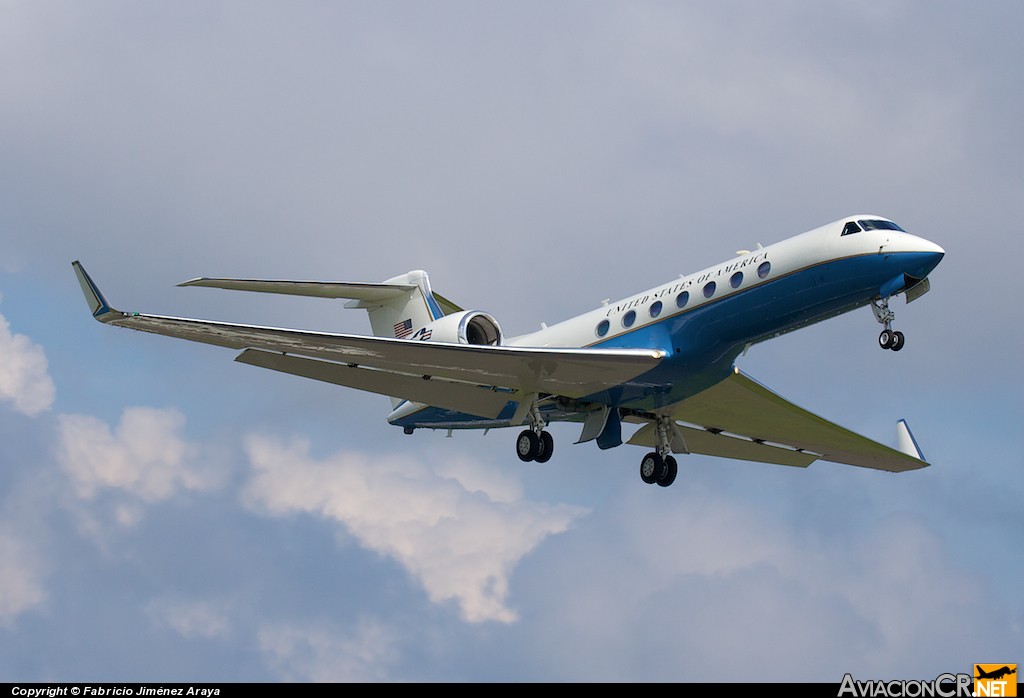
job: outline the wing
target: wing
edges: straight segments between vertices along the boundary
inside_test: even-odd
[[[901,421],[901,439],[912,443],[904,451],[891,448],[844,428],[795,405],[736,370],[728,379],[672,407],[670,414],[674,419],[687,424],[677,424],[673,448],[694,453],[805,467],[817,459],[894,472],[916,469],[928,466],[905,424]],[[656,426],[648,423],[628,443],[653,447],[656,437]]]
[[[102,323],[245,351],[237,359],[246,363],[411,400],[494,417],[515,393],[541,393],[579,397],[618,385],[655,367],[666,354],[660,350],[541,349],[514,347],[452,344],[255,326],[118,311],[112,308],[79,262],[72,263],[93,316]]]

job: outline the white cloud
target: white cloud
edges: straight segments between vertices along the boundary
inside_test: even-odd
[[[340,453],[319,462],[310,457],[308,442],[296,441],[287,446],[265,438],[249,438],[247,449],[254,473],[244,492],[247,502],[277,516],[308,513],[339,522],[364,546],[396,559],[421,582],[433,602],[457,601],[463,618],[472,622],[490,620],[513,622],[517,615],[505,605],[509,576],[516,563],[548,536],[565,531],[585,511],[566,505],[552,505],[522,500],[506,478],[484,474],[470,477],[465,464],[451,464],[434,469],[413,459],[396,457],[371,457],[356,453]]]
[[[15,409],[26,415],[35,416],[52,406],[55,395],[55,387],[48,373],[48,365],[44,350],[24,335],[12,333],[8,322],[4,316],[0,314],[0,401],[12,402]]]
[[[924,678],[961,667],[965,656],[985,656],[1012,634],[1009,619],[991,611],[998,606],[978,574],[964,567],[938,535],[910,515],[883,517],[864,529],[855,525],[838,533],[826,514],[813,518],[813,528],[795,525],[772,511],[691,486],[691,492],[658,502],[644,492],[631,494],[618,514],[601,523],[610,530],[585,530],[555,559],[544,568],[547,578],[574,579],[571,590],[540,601],[552,610],[533,608],[533,616],[554,619],[534,631],[547,639],[534,650],[560,666],[558,677],[603,680],[643,675],[650,680],[704,681],[727,675],[733,680],[838,680],[845,671],[876,677]]]
[[[393,648],[399,634],[376,621],[364,620],[359,622],[351,634],[343,634],[323,626],[304,626],[293,624],[274,624],[261,627],[258,633],[258,645],[285,680],[313,682],[358,682],[392,680],[384,671],[398,658]]]
[[[112,432],[105,422],[90,415],[60,415],[58,420],[59,460],[62,467],[70,477],[79,498],[92,499],[101,489],[110,488],[122,491],[147,502],[165,500],[180,490],[208,490],[216,483],[210,471],[203,472],[198,466],[198,449],[187,442],[180,435],[185,419],[177,410],[135,407],[125,409],[116,431]],[[133,502],[119,506],[115,517],[120,523],[129,525],[137,520],[141,513]]]
[[[209,639],[225,638],[229,632],[231,625],[226,608],[227,604],[208,601],[190,601],[167,599],[160,599],[151,603],[147,609],[151,617],[160,624],[173,630],[186,639],[204,638]]]
[[[34,553],[16,536],[10,531],[0,527],[0,626],[9,625],[17,615],[42,603],[45,597],[40,581],[41,573],[39,561]]]

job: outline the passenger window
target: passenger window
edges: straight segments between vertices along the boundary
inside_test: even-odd
[[[659,316],[662,310],[663,306],[662,301],[657,301],[651,305],[649,311],[650,317],[655,318]]]
[[[732,288],[738,288],[741,284],[743,280],[743,273],[737,270],[730,279],[730,284]]]
[[[716,284],[713,280],[704,286],[703,290],[703,294],[706,298],[710,298],[714,295],[716,288]]]
[[[623,316],[622,321],[623,326],[627,328],[631,327],[634,323],[636,318],[636,314],[634,310],[630,310]]]
[[[677,295],[676,299],[676,303],[677,307],[681,308],[685,307],[688,303],[689,295],[688,291],[684,291]]]
[[[759,265],[757,272],[758,277],[764,279],[769,273],[771,269],[771,263],[766,261]]]
[[[596,333],[598,337],[603,337],[609,332],[610,324],[607,319],[601,321],[596,328]]]

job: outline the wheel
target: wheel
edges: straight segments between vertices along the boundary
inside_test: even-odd
[[[521,461],[527,462],[535,460],[540,450],[540,440],[536,433],[530,429],[521,432],[517,438],[516,447],[517,454]]]
[[[881,332],[878,339],[879,345],[882,349],[888,349],[892,348],[894,333],[888,329]]]
[[[905,338],[902,332],[897,331],[893,333],[892,342],[889,348],[893,351],[900,351],[904,347],[905,343]]]
[[[678,468],[675,457],[669,456],[664,459],[665,471],[662,477],[657,480],[657,484],[662,487],[667,487],[671,485],[676,478]]]
[[[651,452],[642,459],[640,467],[640,474],[643,481],[648,484],[653,484],[663,477],[665,472],[665,463],[661,456],[656,452]]]
[[[539,453],[535,456],[534,460],[539,463],[544,463],[548,461],[553,454],[554,447],[553,438],[550,433],[546,431],[541,431],[539,438]]]

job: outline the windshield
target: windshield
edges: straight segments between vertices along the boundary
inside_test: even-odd
[[[881,220],[860,220],[858,222],[865,231],[870,230],[893,230],[902,232],[906,232],[899,226],[891,221]]]

